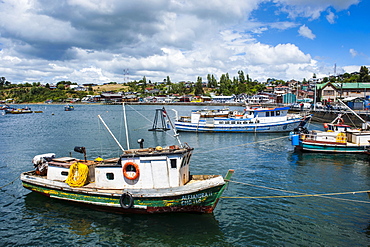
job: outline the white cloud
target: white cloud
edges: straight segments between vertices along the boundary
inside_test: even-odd
[[[144,76],[153,81],[161,81],[169,75],[173,81],[194,80],[200,75],[205,78],[207,74],[213,74],[217,77],[224,73],[229,73],[233,77],[239,69],[249,73],[253,79],[264,80],[269,77],[282,79],[303,78],[315,71],[316,61],[300,47],[294,44],[294,40],[281,44],[270,45],[259,41],[259,37],[272,30],[280,32],[292,30],[298,26],[297,22],[286,19],[262,23],[258,18],[250,15],[266,0],[241,1],[237,0],[202,0],[194,1],[172,0],[135,1],[107,0],[61,0],[57,1],[43,0],[2,0],[0,4],[1,13],[0,18],[0,46],[0,59],[5,62],[0,65],[0,76],[5,76],[9,81],[16,82],[49,80],[53,83],[59,80],[71,80],[79,83],[92,82],[101,83],[113,81],[123,82],[123,69],[130,69],[130,80],[139,80]],[[316,18],[329,8],[339,11],[357,3],[359,0],[272,0],[273,7],[282,11],[287,11],[290,17],[301,16],[312,19]],[[300,25],[299,35],[315,40],[315,36],[306,25]],[[327,17],[329,22],[334,21],[336,17],[329,9]]]
[[[348,8],[352,5],[358,4],[361,0],[274,0],[274,2],[282,5],[281,10],[288,13],[291,18],[302,17],[308,17],[314,19],[316,19],[320,16],[322,12],[326,11],[327,8],[332,7],[338,11],[344,10]]]
[[[352,57],[356,57],[358,54],[358,52],[354,49],[351,48],[349,51]]]
[[[299,29],[298,31],[299,35],[310,39],[312,40],[315,39],[316,36],[312,33],[312,32],[306,25],[302,25]]]
[[[334,13],[329,10],[328,11],[328,15],[326,17],[327,21],[331,24],[334,24],[335,22],[335,20],[337,17]]]

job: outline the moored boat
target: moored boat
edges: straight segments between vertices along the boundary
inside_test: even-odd
[[[364,122],[363,128],[360,129],[351,127],[351,126],[344,124],[344,122],[341,115],[340,115],[330,123],[323,123],[325,131],[313,130],[309,131],[305,130],[301,130],[291,136],[292,145],[298,150],[305,152],[341,153],[366,153],[370,146],[370,132],[367,128],[368,124]]]
[[[183,116],[179,117],[176,112],[175,126],[178,131],[199,132],[246,132],[244,133],[253,132],[288,132],[298,127],[299,125],[304,126],[312,116],[309,115],[303,116],[299,114],[288,114],[289,107],[276,107],[272,108],[256,107],[251,108],[245,108],[243,112],[233,111],[226,117],[216,117],[210,118],[202,117],[202,113],[198,111],[191,112],[191,116]]]
[[[65,107],[64,105],[64,110],[67,111],[73,111],[74,110],[74,106],[72,105],[66,105]]]
[[[95,160],[87,160],[85,148],[76,147],[75,151],[84,153],[85,159],[79,159],[71,157],[62,157],[56,158],[54,153],[35,156],[32,162],[37,169],[22,173],[21,178],[24,187],[50,197],[83,204],[107,211],[126,213],[146,213],[187,212],[210,213],[214,210],[234,171],[230,169],[224,179],[221,175],[190,175],[190,160],[193,150],[188,144],[182,144],[163,147],[143,148],[143,139],[139,139],[140,148],[125,150],[119,145],[123,153],[118,157],[104,160],[100,158]]]
[[[5,114],[22,114],[33,113],[33,112],[30,107],[27,107],[23,108],[9,108],[4,110]]]

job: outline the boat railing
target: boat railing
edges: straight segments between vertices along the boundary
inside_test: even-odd
[[[341,132],[337,133],[329,132],[320,132],[319,136],[316,132],[312,132],[314,133],[304,134],[300,134],[300,139],[302,140],[321,141],[328,141],[332,142],[334,141],[340,143],[346,143],[347,141],[347,137],[345,133]]]
[[[189,116],[181,116],[179,120],[181,122],[191,122],[191,117]]]

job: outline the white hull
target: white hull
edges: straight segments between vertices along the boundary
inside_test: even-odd
[[[272,123],[261,123],[239,124],[212,124],[202,123],[196,124],[176,121],[175,126],[178,131],[199,132],[229,132],[250,133],[257,132],[255,133],[264,132],[287,132],[292,131],[298,126],[302,119],[297,119],[295,120],[291,120],[282,122]]]

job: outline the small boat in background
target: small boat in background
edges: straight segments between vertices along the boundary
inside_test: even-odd
[[[22,114],[33,113],[33,112],[30,107],[26,107],[24,108],[9,108],[4,110],[5,112],[5,114]]]
[[[12,108],[8,105],[4,105],[0,107],[0,110],[4,110]]]
[[[72,105],[68,105],[64,106],[64,108],[65,111],[70,111],[74,110],[74,106]]]
[[[233,132],[237,133],[260,132],[262,133],[267,132],[287,132],[291,131],[299,126],[303,126],[311,119],[311,115],[303,116],[299,114],[288,114],[289,107],[275,107],[271,108],[259,107],[246,107],[243,112],[237,111],[229,111],[226,117],[220,117],[216,116],[212,117],[208,116],[202,111],[192,111],[190,116],[183,116],[179,117],[176,112],[175,126],[178,131],[199,132]]]

